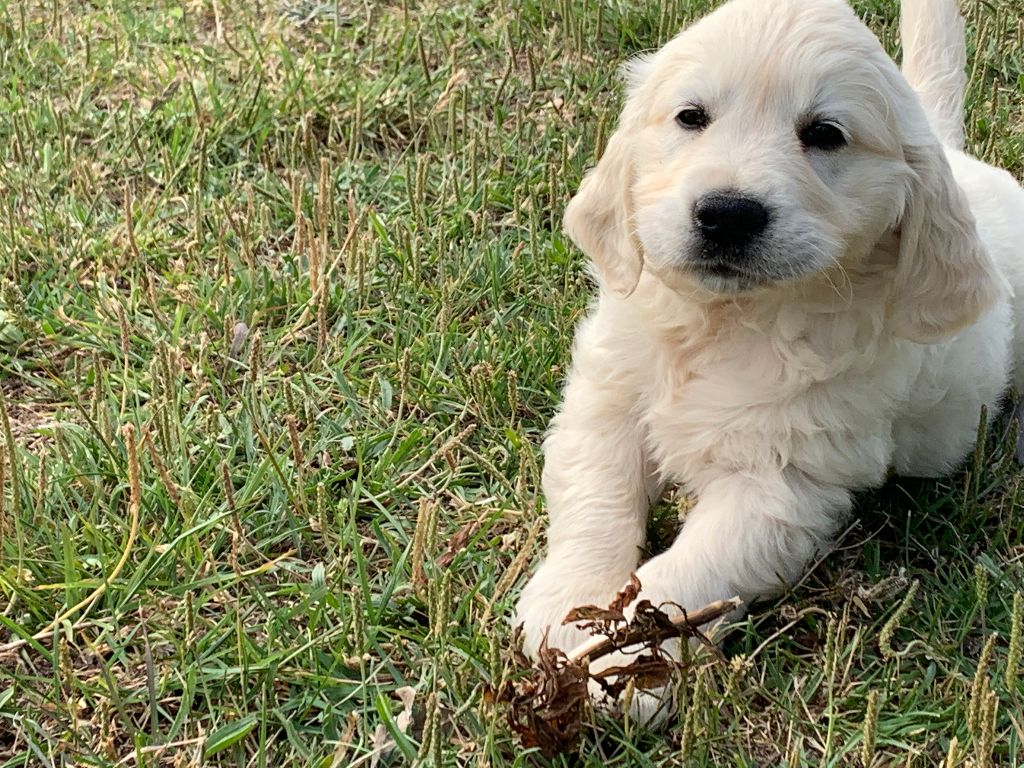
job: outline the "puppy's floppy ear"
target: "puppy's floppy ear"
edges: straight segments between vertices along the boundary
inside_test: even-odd
[[[619,72],[627,86],[627,102],[619,127],[612,136],[598,165],[586,175],[579,190],[566,209],[564,223],[569,236],[591,260],[603,286],[623,296],[630,295],[638,283],[643,267],[643,255],[633,229],[632,216],[632,185],[634,181],[634,168],[628,127],[638,119],[635,103],[653,68],[656,56],[641,55],[626,62]]]
[[[564,220],[566,230],[572,239],[593,263],[602,286],[626,297],[635,289],[642,271],[643,261],[632,227],[632,201],[633,165],[627,139],[621,127],[611,138],[598,165],[586,175],[579,190],[567,207]]]
[[[896,335],[922,343],[930,343],[945,339],[973,323],[994,304],[1003,290],[1003,282],[978,235],[975,222],[964,193],[955,180],[941,146],[937,143],[904,146],[905,157],[913,173],[900,225],[900,244],[893,298],[892,319]]]

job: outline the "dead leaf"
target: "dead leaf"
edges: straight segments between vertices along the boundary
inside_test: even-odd
[[[630,583],[620,591],[606,609],[595,606],[584,606],[575,608],[563,619],[563,624],[580,621],[599,622],[597,623],[614,622],[622,623],[626,621],[624,611],[637,597],[641,589],[641,583],[634,572],[630,579]]]
[[[343,764],[354,736],[357,723],[357,719],[355,713],[349,713],[348,717],[338,743],[334,751],[331,764],[332,768],[340,768]]]
[[[599,683],[606,694],[613,699],[618,697],[625,689],[630,679],[637,690],[653,690],[665,687],[671,679],[671,675],[680,666],[675,661],[661,654],[641,654],[632,663],[622,666],[608,667],[592,674],[592,678]]]
[[[588,695],[587,683],[589,676],[588,665],[583,662],[569,663],[562,650],[548,647],[546,637],[539,648],[535,674],[514,683],[507,684],[505,690],[499,693],[498,699],[509,704],[508,721],[513,731],[518,734],[523,745],[528,748],[537,747],[543,756],[550,758],[573,750],[579,742],[583,711]]]
[[[641,583],[635,573],[631,573],[630,582],[627,586],[617,593],[616,597],[609,606],[610,609],[619,611],[620,613],[636,599],[641,590]]]
[[[387,727],[382,723],[377,726],[374,733],[374,740],[369,759],[369,768],[377,768],[380,761],[397,747],[395,740],[389,738]],[[403,709],[396,718],[396,725],[401,733],[405,734],[413,720],[413,707],[416,695],[415,689],[408,686],[396,689],[395,694],[402,702]]]
[[[405,686],[396,690],[395,693],[403,704],[403,711],[396,717],[396,723],[401,733],[406,734],[413,719],[413,707],[416,697],[416,693],[415,689],[409,686]]]
[[[625,617],[622,611],[613,609],[603,609],[591,605],[589,606],[583,606],[572,609],[563,620],[563,625],[571,623],[584,621],[598,623],[616,622],[621,623],[626,621]]]
[[[389,753],[396,746],[394,741],[389,738],[387,729],[384,724],[378,724],[374,732],[374,738],[369,759],[369,764],[370,768],[377,768],[382,757]]]
[[[437,558],[436,563],[439,567],[446,568],[453,562],[458,553],[464,549],[472,536],[479,530],[480,526],[479,521],[473,521],[460,529],[452,538],[449,543],[446,552]]]

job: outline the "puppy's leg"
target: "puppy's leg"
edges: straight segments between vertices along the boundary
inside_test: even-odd
[[[543,480],[549,518],[547,557],[522,592],[514,622],[524,624],[525,651],[533,656],[547,631],[549,646],[569,650],[588,636],[574,625],[562,626],[563,617],[574,607],[588,604],[607,605],[636,568],[644,538],[649,493],[654,493],[646,473],[640,429],[631,413],[632,405],[622,391],[592,369],[586,374],[577,367],[570,377],[564,403],[546,441]]]
[[[815,553],[825,547],[850,507],[850,494],[845,489],[817,484],[793,469],[768,476],[735,473],[724,475],[702,487],[697,505],[690,511],[678,537],[670,549],[645,563],[636,573],[643,587],[639,597],[661,606],[670,615],[680,614],[675,605],[694,610],[716,600],[740,596],[746,603],[778,593],[799,579]],[[649,695],[634,697],[633,718],[647,721],[656,710],[661,691]],[[598,668],[628,665],[633,659],[629,651],[600,659]],[[680,651],[677,641],[666,644],[665,650],[678,658]]]

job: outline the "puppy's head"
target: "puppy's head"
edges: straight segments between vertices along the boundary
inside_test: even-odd
[[[901,237],[892,312],[898,333],[920,340],[940,338],[973,321],[995,294],[995,277],[977,237],[969,210],[915,94],[874,36],[841,0],[733,0],[677,37],[655,54],[627,64],[628,95],[620,123],[596,169],[589,174],[565,213],[568,232],[592,260],[605,288],[629,295],[645,269],[672,286],[697,285],[713,295],[757,292],[802,279],[834,279],[828,272],[856,269],[890,232]]]

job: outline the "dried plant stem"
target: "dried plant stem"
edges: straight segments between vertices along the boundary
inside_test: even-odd
[[[136,241],[133,214],[133,199],[132,190],[130,184],[126,184],[124,192],[123,203],[123,211],[124,215],[129,247],[135,265],[142,263],[140,252]]]
[[[734,597],[728,600],[717,601],[692,612],[685,612],[681,616],[672,618],[671,622],[679,631],[660,630],[655,634],[644,628],[635,628],[628,626],[611,637],[602,635],[594,637],[567,656],[569,662],[574,663],[584,659],[593,661],[628,646],[642,643],[647,644],[655,644],[671,638],[694,633],[703,625],[721,618],[739,608],[743,603],[739,597]]]
[[[169,496],[179,511],[184,512],[181,498],[177,484],[172,480],[168,471],[152,439],[152,432],[146,431],[143,435],[143,440],[148,450],[154,465]]]

